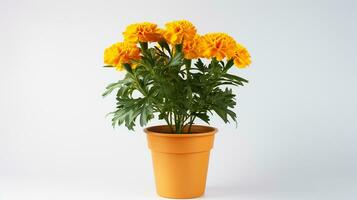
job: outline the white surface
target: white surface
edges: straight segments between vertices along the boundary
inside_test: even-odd
[[[128,132],[124,126],[113,130],[104,115],[114,109],[114,96],[103,100],[100,96],[107,84],[116,80],[124,74],[101,68],[103,49],[109,45],[122,39],[121,33],[129,23],[144,21],[152,21],[162,25],[167,21],[184,18],[192,21],[201,33],[217,31],[227,32],[248,48],[253,56],[253,66],[245,70],[234,69],[233,72],[247,78],[251,81],[248,85],[237,90],[239,106],[236,110],[239,117],[238,127],[223,124],[218,118],[213,118],[212,125],[219,128],[214,149],[212,152],[205,199],[274,199],[353,200],[357,198],[356,124],[357,104],[356,18],[356,1],[171,1],[66,1],[8,1],[0,0],[0,200],[14,200],[127,199],[157,199],[154,188],[150,154],[146,146],[145,136],[138,126],[136,133]]]

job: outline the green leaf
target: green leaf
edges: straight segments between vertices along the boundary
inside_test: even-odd
[[[219,61],[219,63],[223,68],[225,65],[223,61]]]
[[[183,45],[181,44],[177,44],[176,46],[175,44],[175,49],[177,52],[178,53],[182,53],[182,51]]]
[[[168,57],[162,50],[155,46],[154,48],[156,49],[157,53],[161,56]]]
[[[121,87],[123,85],[127,83],[128,83],[129,80],[123,79],[125,80],[121,80],[115,83],[113,83],[109,84],[106,88],[106,91],[101,95],[104,97],[108,95],[114,90]]]
[[[233,121],[236,121],[236,113],[229,109],[226,110],[226,111],[228,115],[232,118]]]
[[[187,68],[190,69],[191,65],[191,61],[193,60],[188,59],[184,59],[184,63]]]
[[[130,64],[126,63],[123,64],[123,65],[127,72],[132,73],[133,73],[132,69]]]
[[[181,52],[177,52],[170,60],[167,66],[171,67],[174,66],[179,66],[183,65],[182,61],[183,57],[183,53]]]
[[[140,46],[143,50],[147,50],[148,48],[148,43],[146,42],[139,42]]]
[[[222,118],[225,123],[229,122],[228,121],[227,117],[227,113],[222,109],[218,107],[213,107],[213,110]]]
[[[160,113],[158,117],[160,120],[165,119],[166,115],[165,113]]]
[[[159,42],[159,45],[165,49],[169,52],[170,56],[172,55],[171,52],[170,48],[168,44],[165,40],[163,40]]]
[[[149,105],[147,105],[143,107],[142,112],[140,118],[140,124],[141,126],[145,126],[148,122],[151,118],[152,120],[153,115],[153,111],[151,106]]]
[[[223,77],[233,80],[237,80],[236,81],[248,83],[248,80],[245,79],[235,75],[229,74],[224,74]]]
[[[210,121],[208,114],[207,116],[207,113],[195,113],[194,115],[200,119],[208,124],[209,124],[209,120]]]
[[[223,71],[226,72],[234,65],[234,63],[233,59],[230,59],[226,64]]]
[[[196,67],[202,72],[204,72],[206,67],[202,61],[203,60],[199,59],[198,60],[195,64]]]

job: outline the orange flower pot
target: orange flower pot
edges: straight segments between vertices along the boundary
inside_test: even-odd
[[[174,134],[170,133],[169,126],[155,126],[147,128],[143,131],[147,132],[148,145],[151,150],[154,170],[157,193],[162,197],[173,198],[192,198],[202,196],[205,191],[207,173],[210,151],[213,146],[214,140],[214,135],[218,130],[214,128],[205,126],[192,125],[192,134]]]

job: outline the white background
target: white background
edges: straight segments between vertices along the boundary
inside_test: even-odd
[[[109,118],[104,115],[114,109],[114,95],[102,100],[101,95],[106,85],[119,79],[123,74],[110,69],[101,68],[104,48],[123,39],[121,33],[128,24],[145,21],[157,22],[161,27],[165,22],[177,19],[188,19],[197,26],[199,33],[214,32],[227,32],[250,49],[253,61],[251,67],[243,70],[233,69],[233,73],[249,79],[250,84],[235,91],[238,95],[238,106],[235,110],[239,117],[238,128],[233,124],[225,124],[214,116],[211,125],[219,129],[211,156],[205,199],[313,199],[326,200],[331,199],[352,200],[357,198],[356,116],[357,112],[356,9],[356,1],[252,1],[190,1],[186,0],[166,1],[142,0],[84,1],[32,1],[0,0],[0,200],[115,199],[158,199],[155,193],[150,154],[142,128],[137,127],[135,132],[130,132],[124,127],[112,128]],[[150,125],[163,123],[155,121]]]

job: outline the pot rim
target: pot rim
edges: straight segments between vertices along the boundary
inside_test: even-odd
[[[216,134],[218,131],[218,129],[214,127],[202,125],[192,125],[192,128],[196,127],[197,128],[204,128],[208,130],[204,132],[192,133],[171,133],[159,132],[152,129],[154,129],[166,127],[168,127],[168,125],[157,125],[155,126],[151,126],[144,129],[144,132],[147,134],[163,137],[198,137],[212,135]]]

